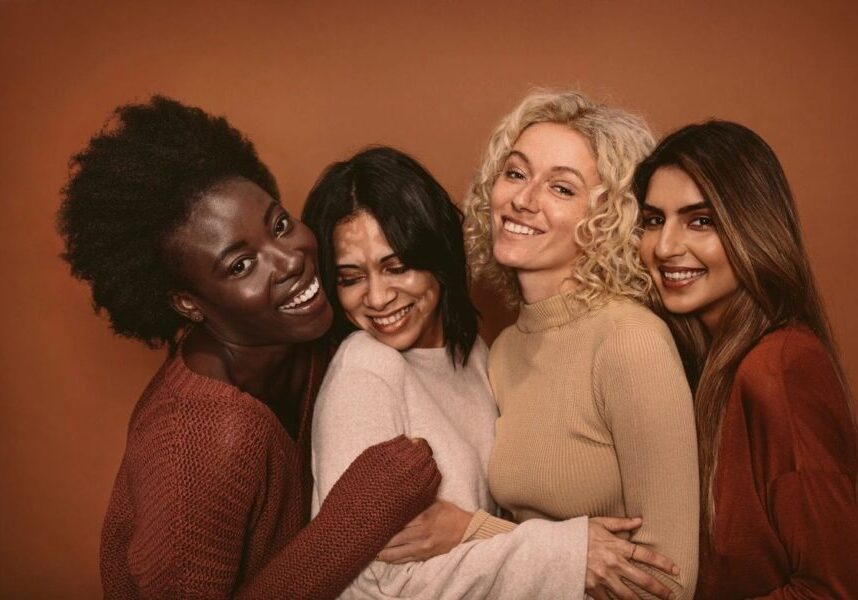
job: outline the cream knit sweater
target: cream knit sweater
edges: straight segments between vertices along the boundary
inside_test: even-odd
[[[634,542],[646,544],[675,560],[682,572],[674,579],[648,568],[680,598],[692,598],[697,576],[699,494],[695,427],[692,398],[668,327],[645,307],[627,300],[613,300],[600,308],[589,311],[561,295],[522,307],[517,323],[503,331],[492,347],[489,360],[489,376],[500,412],[489,470],[491,494],[519,522],[534,518],[565,519],[577,516],[643,516],[643,526],[630,537]]]
[[[495,509],[488,491],[487,472],[497,410],[490,392],[486,371],[487,347],[478,339],[466,366],[454,367],[445,349],[414,349],[401,353],[358,331],[344,340],[330,366],[317,399],[313,425],[314,514],[340,475],[365,448],[400,434],[427,439],[443,477],[438,495],[470,511]],[[448,553],[426,561],[395,565],[374,561],[352,584],[341,597],[352,599],[402,598],[444,600],[471,598],[521,599],[580,599],[583,595],[587,542],[587,518],[579,518],[556,523],[536,519],[493,537],[461,544]],[[477,520],[473,523],[484,530],[480,538],[503,529]]]

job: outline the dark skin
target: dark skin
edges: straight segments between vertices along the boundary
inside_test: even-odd
[[[301,411],[301,398],[310,374],[310,349],[303,343],[319,338],[330,326],[332,312],[323,291],[316,283],[316,241],[308,228],[288,215],[279,203],[254,183],[243,179],[233,179],[222,183],[207,192],[195,205],[188,219],[167,243],[167,255],[174,258],[178,276],[187,285],[171,294],[170,301],[174,309],[196,324],[183,344],[183,358],[192,371],[233,385],[262,401],[272,408],[293,438],[297,436]]]

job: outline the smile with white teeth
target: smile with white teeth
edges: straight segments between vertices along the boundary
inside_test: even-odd
[[[503,219],[503,229],[509,232],[521,235],[525,235],[532,236],[541,234],[542,232],[533,228],[512,221],[507,219]]]
[[[413,304],[411,304],[390,315],[382,317],[370,317],[374,323],[383,326],[389,326],[399,321],[409,313],[413,306]]]
[[[662,271],[662,276],[667,280],[673,282],[679,282],[691,280],[703,275],[707,271],[704,269],[697,269],[695,270],[675,271],[677,272],[669,271]]]
[[[289,302],[278,307],[278,310],[283,311],[297,307],[313,299],[318,293],[320,289],[320,284],[317,277],[314,277],[308,286],[301,292],[297,295]]]

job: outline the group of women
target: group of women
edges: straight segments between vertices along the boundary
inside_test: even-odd
[[[414,158],[389,147],[370,148],[327,168],[311,191],[300,222],[281,206],[276,182],[247,139],[223,119],[163,97],[118,108],[113,118],[73,160],[58,219],[73,275],[90,283],[95,307],[106,312],[115,332],[171,351],[133,411],[125,451],[102,532],[101,568],[105,597],[460,598],[848,598],[858,596],[858,522],[856,416],[801,240],[794,203],[777,157],[761,138],[740,124],[718,121],[686,126],[656,144],[644,121],[573,92],[533,93],[498,124],[460,211],[437,181]],[[519,315],[488,349],[477,334],[478,314],[468,294],[471,277],[484,282]]]

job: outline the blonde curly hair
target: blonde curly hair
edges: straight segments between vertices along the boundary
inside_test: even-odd
[[[530,94],[509,114],[503,118],[491,137],[480,167],[464,199],[464,235],[472,277],[486,282],[499,291],[510,306],[516,306],[523,298],[513,269],[500,265],[493,256],[490,200],[492,188],[516,140],[528,126],[538,123],[564,124],[587,138],[594,153],[601,182],[590,194],[585,216],[576,227],[575,240],[581,250],[569,275],[577,284],[571,296],[590,309],[613,297],[626,297],[644,301],[651,286],[651,281],[640,261],[638,250],[640,234],[638,204],[632,190],[633,177],[636,165],[647,156],[654,146],[653,135],[643,120],[624,111],[595,103],[582,93],[570,91],[560,92],[540,90]]]

